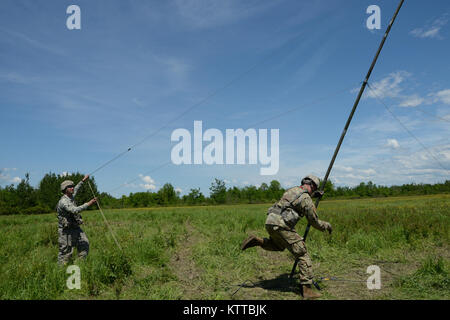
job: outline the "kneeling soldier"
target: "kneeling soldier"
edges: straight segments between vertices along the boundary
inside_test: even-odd
[[[318,293],[315,293],[312,289],[313,276],[312,271],[312,264],[306,248],[304,240],[294,229],[299,219],[304,216],[313,227],[321,231],[328,231],[331,235],[332,229],[331,224],[327,222],[319,220],[317,215],[315,206],[310,196],[318,189],[320,182],[318,177],[311,175],[307,175],[301,182],[301,186],[294,187],[289,189],[283,194],[282,198],[269,209],[265,224],[266,229],[270,237],[264,239],[253,236],[248,237],[242,244],[241,249],[245,250],[250,247],[259,246],[265,250],[274,251],[282,251],[287,248],[299,262],[299,269],[300,283],[302,287],[303,297],[307,299],[313,299],[322,296]]]
[[[80,258],[86,258],[89,251],[89,242],[87,237],[83,230],[79,227],[83,222],[80,212],[86,209],[97,201],[95,198],[80,206],[76,206],[74,199],[83,182],[89,178],[87,174],[75,187],[73,181],[67,180],[61,183],[61,192],[64,194],[59,201],[57,205],[58,223],[58,240],[59,246],[58,263],[65,266],[72,256],[73,248],[76,247]]]

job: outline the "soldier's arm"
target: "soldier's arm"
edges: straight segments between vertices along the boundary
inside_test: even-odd
[[[311,198],[305,196],[301,201],[301,205],[304,211],[309,224],[315,228],[321,231],[325,231],[328,230],[329,223],[318,219],[318,216],[316,212],[316,209],[313,202]]]
[[[77,214],[86,209],[89,207],[89,203],[86,203],[80,206],[76,206],[70,201],[61,201],[61,206],[65,211],[70,213],[73,214]]]
[[[82,185],[84,181],[82,180],[75,186],[73,196],[74,198]]]

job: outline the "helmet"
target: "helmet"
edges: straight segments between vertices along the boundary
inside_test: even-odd
[[[74,183],[74,182],[70,180],[66,180],[62,182],[60,188],[61,188],[61,192],[64,192],[67,187],[72,185],[73,187]]]
[[[318,177],[314,175],[310,175],[312,174],[308,175],[302,179],[301,183],[302,185],[308,180],[312,181],[315,185],[316,187],[316,189],[318,189],[320,185],[320,181]]]

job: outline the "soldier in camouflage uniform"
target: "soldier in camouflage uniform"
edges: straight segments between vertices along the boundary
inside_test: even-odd
[[[58,240],[59,246],[58,263],[65,266],[72,256],[73,248],[76,247],[80,258],[84,258],[88,255],[89,249],[89,242],[87,237],[83,230],[79,227],[83,222],[80,212],[88,208],[88,207],[96,202],[96,198],[95,198],[80,206],[76,206],[74,198],[85,180],[89,179],[89,175],[86,175],[75,187],[73,181],[67,180],[61,183],[61,192],[64,194],[59,201],[57,205],[58,223]]]
[[[241,249],[245,250],[250,247],[259,246],[265,250],[274,251],[282,251],[287,248],[294,256],[298,260],[300,281],[304,298],[311,299],[320,297],[320,294],[313,291],[311,286],[313,278],[311,260],[308,253],[303,239],[294,229],[299,219],[305,216],[309,223],[315,228],[321,231],[328,231],[331,235],[332,229],[331,224],[327,222],[319,220],[311,196],[317,189],[320,183],[319,178],[313,175],[309,175],[301,181],[302,186],[297,186],[289,189],[284,193],[281,199],[268,209],[268,213],[265,224],[266,229],[270,237],[268,238],[260,238],[253,236],[248,237],[242,244]]]

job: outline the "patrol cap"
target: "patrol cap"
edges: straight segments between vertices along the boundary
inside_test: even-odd
[[[61,192],[64,192],[67,187],[70,186],[74,186],[74,182],[70,180],[66,180],[62,182],[61,185]]]
[[[320,180],[317,176],[313,175],[308,175],[302,179],[301,183],[303,184],[308,180],[312,181],[315,185],[317,190],[319,188],[320,184]]]

